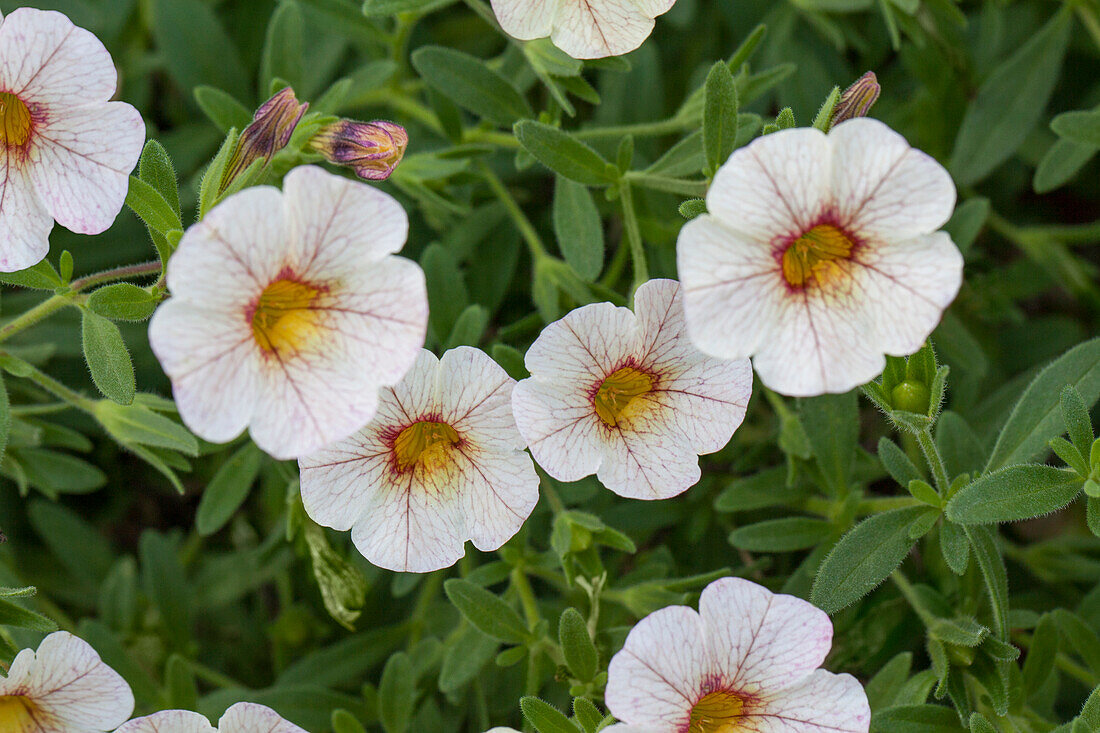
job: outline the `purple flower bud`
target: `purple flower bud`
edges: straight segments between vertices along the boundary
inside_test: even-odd
[[[832,123],[837,124],[848,119],[867,116],[872,106],[878,98],[881,88],[874,73],[869,70],[843,92],[834,110]]]
[[[299,103],[292,88],[286,87],[267,100],[256,112],[252,122],[241,133],[234,151],[223,174],[220,187],[223,191],[257,159],[268,161],[280,150],[287,146],[297,125],[308,108],[308,103]]]
[[[342,120],[325,127],[311,139],[310,146],[319,152],[331,163],[352,168],[358,177],[367,180],[383,180],[389,177],[401,160],[408,143],[407,131],[399,125],[385,121],[361,122],[350,120]]]

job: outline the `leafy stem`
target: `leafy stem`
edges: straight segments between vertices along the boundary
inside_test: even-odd
[[[620,193],[620,197],[622,204],[625,233],[629,244],[634,273],[632,292],[636,290],[649,279],[646,257],[634,203],[633,194],[630,183],[624,179]]]
[[[946,493],[950,485],[950,481],[946,471],[945,464],[931,435],[930,428],[926,427],[915,434],[923,454],[932,472],[938,491],[942,496]]]

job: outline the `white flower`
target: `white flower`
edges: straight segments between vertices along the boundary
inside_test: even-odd
[[[711,583],[701,594],[699,612],[684,606],[670,606],[648,615],[631,630],[622,649],[610,661],[605,700],[610,712],[623,723],[605,729],[611,733],[867,733],[871,714],[864,690],[854,677],[818,669],[831,647],[832,627],[828,615],[797,597],[776,594],[750,581],[729,577]]]
[[[585,305],[546,327],[526,354],[525,363],[532,377],[521,381],[513,392],[513,409],[518,427],[536,460],[553,478],[572,482],[594,473],[606,487],[623,496],[646,499],[666,498],[681,493],[700,479],[697,456],[718,451],[726,444],[743,419],[751,391],[751,370],[748,360],[726,361],[704,356],[686,338],[679,284],[671,280],[651,280],[636,290],[635,312],[606,303]]]
[[[399,385],[383,391],[377,417],[355,435],[299,460],[302,497],[306,511],[318,523],[341,531],[351,529],[354,545],[371,563],[390,570],[424,572],[450,566],[464,555],[464,543],[469,538],[480,551],[496,550],[517,532],[538,501],[538,478],[511,415],[510,396],[515,382],[481,350],[460,346],[439,359],[425,350]]]
[[[529,40],[550,36],[553,43],[572,57],[580,59],[600,58],[625,54],[638,48],[652,32],[656,17],[665,13],[673,6],[676,0],[491,0],[492,7],[504,31],[515,38]]]
[[[112,730],[128,719],[134,708],[134,698],[128,685],[122,677],[104,663],[92,647],[82,640],[64,631],[57,631],[43,639],[36,652],[25,648],[15,658],[6,678],[0,676],[0,731],[7,733],[99,733]]]
[[[860,117],[835,126],[828,135],[806,127],[772,133],[735,152],[719,170],[707,195],[708,213],[684,225],[678,240],[678,262],[690,339],[706,353],[725,358],[751,357],[761,382],[780,393],[798,396],[845,392],[874,378],[885,366],[884,354],[909,355],[919,349],[959,290],[964,260],[946,232],[936,231],[952,215],[956,190],[947,172],[931,157],[910,147],[903,138],[879,121]]]
[[[184,422],[201,437],[218,443],[230,440],[248,426],[257,445],[278,459],[294,458],[351,435],[375,414],[378,387],[395,384],[413,363],[424,340],[428,309],[423,271],[411,261],[390,255],[402,247],[409,227],[406,214],[392,197],[366,185],[305,165],[287,174],[282,192],[267,186],[249,188],[228,198],[186,233],[169,263],[167,281],[173,297],[158,308],[150,325],[150,344],[173,384],[174,396]]]
[[[283,719],[274,710],[262,705],[242,702],[232,705],[223,715],[217,728],[212,727],[206,717],[194,712],[179,710],[164,711],[130,721],[118,729],[115,733],[307,733],[301,728]]]
[[[140,113],[127,103],[107,101],[115,94],[117,75],[109,53],[93,34],[72,24],[68,18],[57,12],[21,7],[0,20],[0,272],[18,271],[38,263],[47,253],[54,220],[76,233],[97,234],[109,228],[120,211],[128,190],[128,174],[138,160],[146,136]]]

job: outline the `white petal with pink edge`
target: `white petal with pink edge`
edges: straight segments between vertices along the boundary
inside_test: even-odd
[[[638,48],[652,32],[656,18],[669,10],[676,0],[589,0],[585,2],[573,2],[569,0],[492,0],[493,10],[504,31],[522,41],[550,36],[553,43],[574,58],[583,59],[600,58],[625,54]]]
[[[114,733],[218,733],[205,717],[196,712],[180,710],[166,710],[147,716],[129,721]]]
[[[307,733],[304,729],[284,719],[275,711],[268,707],[253,703],[241,702],[233,705],[225,712],[219,722],[217,733]]]

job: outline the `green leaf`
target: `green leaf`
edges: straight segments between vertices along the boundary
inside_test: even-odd
[[[540,733],[582,733],[578,727],[556,708],[536,697],[527,696],[520,699],[520,707],[525,717],[535,728]]]
[[[735,529],[729,535],[730,544],[741,549],[760,552],[786,552],[811,548],[829,539],[833,531],[832,524],[827,520],[805,517],[786,517],[778,519],[767,520]]]
[[[982,573],[989,597],[994,622],[993,626],[998,639],[1008,642],[1009,626],[1008,613],[1009,605],[1007,571],[1004,562],[996,543],[994,529],[986,526],[964,528],[974,554]]]
[[[483,306],[476,304],[471,304],[464,309],[457,319],[453,328],[444,345],[447,350],[462,346],[476,346],[481,340],[489,321],[489,313]]]
[[[771,506],[781,505],[801,498],[806,492],[799,489],[790,489],[786,487],[787,468],[783,467],[776,467],[758,471],[747,476],[735,479],[715,500],[714,505],[716,511],[723,512],[748,511]]]
[[[1100,731],[1100,687],[1096,687],[1091,693],[1083,706],[1079,716],[1079,723],[1083,723],[1088,731]],[[1077,723],[1074,730],[1077,731]]]
[[[121,282],[102,287],[92,292],[88,299],[87,304],[92,311],[99,315],[112,320],[143,321],[149,318],[155,310],[159,301],[147,290],[131,283]]]
[[[878,443],[877,450],[879,458],[886,470],[899,485],[906,487],[913,481],[921,479],[921,474],[911,460],[898,445],[888,438],[882,436]]]
[[[973,197],[957,207],[949,221],[944,225],[944,229],[951,235],[952,240],[964,255],[968,252],[971,246],[984,226],[991,210],[991,205],[988,199],[981,197]]]
[[[82,339],[84,356],[96,386],[106,397],[119,404],[127,405],[133,402],[136,386],[134,371],[130,356],[118,327],[107,319],[85,308],[82,312]]]
[[[560,616],[558,634],[562,652],[567,666],[574,677],[582,682],[588,682],[594,679],[599,670],[599,657],[590,635],[585,620],[575,608],[567,608]]]
[[[587,187],[559,175],[556,179],[553,203],[553,223],[560,250],[566,261],[582,279],[588,282],[595,281],[603,267],[605,252],[604,230],[599,212]]]
[[[1071,14],[1062,8],[1022,46],[989,76],[980,87],[961,124],[949,166],[957,182],[964,186],[973,185],[987,176],[1016,151],[1040,119],[1056,85],[1071,30]]]
[[[98,528],[91,525],[74,512],[60,505],[42,501],[36,501],[29,504],[28,515],[31,525],[53,554],[76,581],[82,584],[89,583],[94,587],[106,577],[113,563],[113,554],[110,544]]]
[[[363,4],[363,13],[368,16],[392,16],[398,13],[412,12],[425,14],[453,4],[457,0],[366,0]]]
[[[26,288],[42,290],[53,290],[63,285],[60,276],[48,260],[44,259],[33,266],[18,272],[8,273],[0,273],[0,282]]]
[[[196,437],[183,425],[140,404],[122,405],[106,401],[100,401],[95,405],[94,414],[110,435],[124,445],[130,447],[136,444],[168,449],[194,456],[198,456],[199,448]]]
[[[262,462],[263,454],[253,443],[249,442],[240,448],[220,466],[203,493],[195,518],[196,529],[200,535],[207,536],[219,531],[240,507],[247,497],[248,493],[258,474]]]
[[[1051,128],[1060,136],[1070,141],[1096,149],[1100,147],[1100,111],[1096,110],[1089,111],[1074,111],[1062,113],[1054,118],[1051,123]]]
[[[961,489],[948,503],[947,515],[950,520],[962,524],[987,524],[1032,518],[1056,511],[1071,502],[1081,491],[1083,480],[1074,472],[1043,465],[1024,464],[1011,466],[983,476]]]
[[[429,321],[433,331],[440,342],[444,341],[454,328],[460,316],[469,303],[469,297],[461,271],[452,252],[436,242],[427,247],[421,255],[420,262],[425,274],[429,304]]]
[[[345,709],[340,708],[333,711],[331,722],[333,733],[366,733],[366,730],[360,722],[355,717],[352,713]]]
[[[156,140],[150,139],[146,143],[139,160],[139,178],[154,188],[164,199],[176,214],[178,219],[180,212],[180,204],[177,179],[171,159],[164,147]]]
[[[460,579],[451,579],[446,582],[444,587],[447,596],[469,622],[488,636],[504,642],[518,644],[529,640],[531,636],[526,625],[515,611],[496,595],[468,581]]]
[[[799,401],[799,415],[815,457],[829,488],[839,495],[846,489],[858,440],[858,405],[857,392],[853,390],[845,394],[835,395],[824,395]]]
[[[706,165],[705,173],[710,178],[733,152],[737,135],[738,121],[738,102],[737,89],[729,66],[724,62],[716,62],[706,77],[703,122],[703,143]]]
[[[970,733],[998,733],[997,729],[981,713],[975,712],[970,715],[969,724]]]
[[[618,169],[590,147],[571,135],[553,126],[531,120],[522,120],[514,125],[514,132],[522,146],[547,168],[571,180],[590,186],[599,186],[617,182],[619,175]]]
[[[1061,413],[1070,439],[1083,457],[1090,453],[1094,438],[1093,430],[1087,406],[1076,388],[1070,385],[1063,389],[1060,398]]]
[[[152,530],[147,530],[140,535],[139,552],[143,587],[148,598],[159,612],[163,637],[171,649],[182,651],[186,649],[190,640],[194,608],[193,604],[194,594],[186,580],[183,567],[179,557],[175,540]]]
[[[459,692],[477,677],[481,670],[496,654],[499,647],[499,642],[487,636],[471,625],[467,625],[462,632],[448,648],[443,659],[438,680],[438,688],[445,694]]]
[[[965,533],[962,527],[949,521],[945,521],[941,526],[940,533],[940,548],[946,563],[953,573],[962,576],[966,571],[969,564],[969,554],[970,546]]]
[[[533,113],[527,102],[506,78],[490,68],[478,58],[456,50],[437,46],[428,46],[417,49],[411,56],[412,65],[427,84],[460,106],[475,114],[500,126],[509,127],[521,119],[531,117]]]
[[[182,228],[182,224],[178,213],[159,191],[148,183],[134,176],[130,176],[128,191],[125,202],[152,230],[164,235],[169,231]]]
[[[42,633],[50,633],[57,630],[57,624],[50,619],[38,613],[24,608],[0,597],[0,626],[6,626],[23,628]]]
[[[300,87],[303,65],[304,20],[300,6],[293,0],[282,0],[273,13],[267,27],[260,65],[259,87],[262,94],[272,89],[274,80],[280,79],[295,88]]]
[[[166,66],[169,74],[182,91],[187,92],[202,84],[206,84],[222,89],[239,98],[248,96],[250,84],[238,51],[210,5],[202,0],[152,0],[151,5],[151,27],[158,55]]]
[[[235,98],[226,92],[210,86],[199,86],[194,89],[193,94],[198,105],[207,116],[221,132],[228,133],[230,129],[243,129],[252,121],[253,113]]]
[[[1050,614],[1044,614],[1035,628],[1027,652],[1022,671],[1025,694],[1029,697],[1039,691],[1053,672],[1057,655],[1059,651],[1060,637],[1056,619]]]
[[[1076,142],[1066,139],[1058,139],[1047,151],[1041,159],[1036,169],[1033,181],[1033,187],[1036,193],[1046,193],[1056,189],[1068,182],[1098,153],[1098,147]]]
[[[90,492],[101,487],[107,483],[107,477],[98,467],[70,455],[49,450],[29,448],[11,449],[11,456],[23,466],[27,482],[51,494],[62,493],[81,494]]]
[[[941,705],[923,704],[919,705],[900,705],[875,712],[872,717],[871,729],[872,733],[961,733],[962,729],[959,723],[959,716],[952,708]]]
[[[332,618],[349,630],[354,630],[354,623],[361,615],[368,587],[368,583],[362,572],[331,547],[323,528],[311,522],[306,522],[304,530],[305,539],[309,550],[314,575],[326,609]]]
[[[985,469],[989,472],[1013,463],[1022,463],[1040,457],[1045,451],[1049,440],[1064,433],[1066,429],[1060,410],[1060,394],[1067,385],[1075,386],[1087,407],[1093,405],[1100,396],[1100,338],[1094,338],[1071,349],[1041,371],[1020,397],[1001,431]]]
[[[184,657],[178,654],[172,654],[167,661],[165,671],[165,686],[167,693],[167,701],[169,706],[178,709],[195,709],[198,704],[198,689],[194,672],[190,662]]]
[[[389,658],[383,670],[379,688],[379,718],[385,733],[407,733],[412,718],[416,695],[415,678],[410,658],[405,652],[398,652]]]
[[[909,527],[926,508],[922,507],[906,507],[885,512],[867,518],[843,536],[822,563],[811,592],[811,602],[831,614],[852,604],[874,589],[899,566],[911,549],[913,544],[908,535]]]
[[[491,356],[513,379],[520,380],[530,376],[525,366],[523,354],[513,347],[503,344],[497,343],[492,346],[491,351]]]
[[[912,652],[901,652],[880,668],[865,686],[866,695],[873,711],[887,708],[893,705],[899,692],[909,676],[913,658]]]

